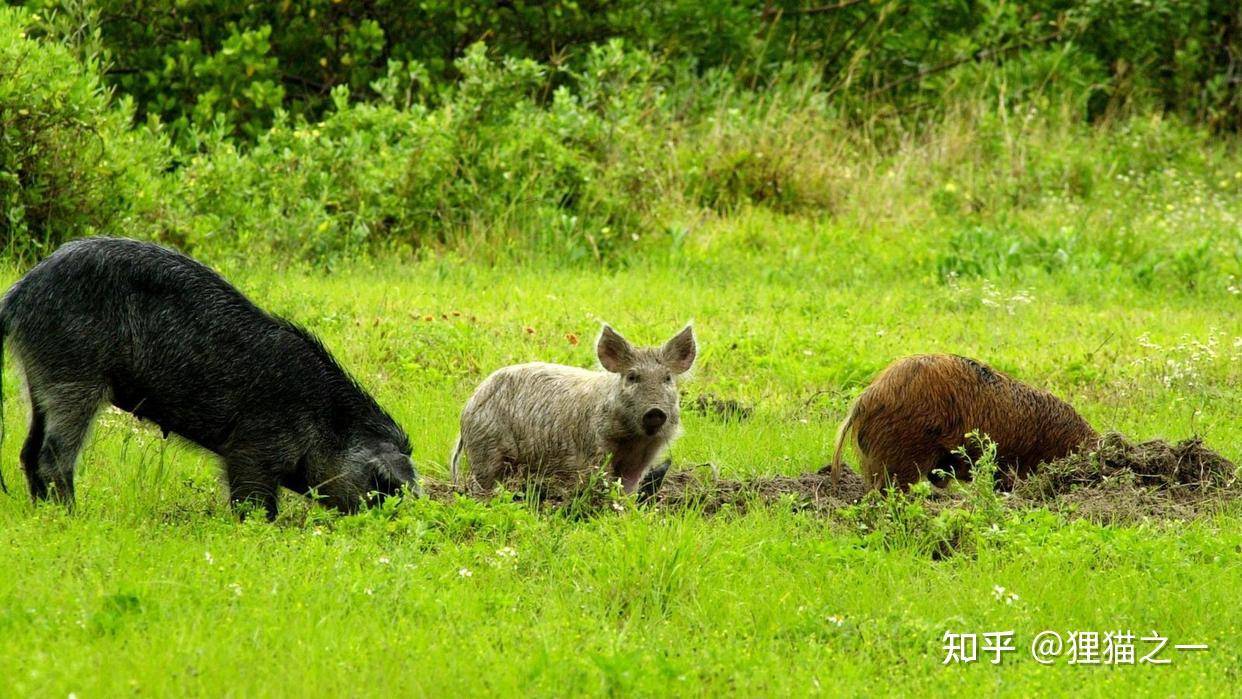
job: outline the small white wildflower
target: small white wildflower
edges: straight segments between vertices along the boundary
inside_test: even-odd
[[[241,597],[243,593],[243,587],[238,583],[234,582],[228,586],[233,592],[236,597]]]
[[[377,563],[380,565],[387,565],[391,562],[389,557],[385,556],[382,556],[377,559]]]
[[[1019,600],[1019,596],[1015,593],[1009,592],[1003,587],[998,585],[993,585],[993,595],[995,600],[1004,602],[1007,605],[1012,605],[1015,601]]]
[[[374,592],[373,589],[368,587],[364,589],[364,593],[369,596],[373,596]]]
[[[506,546],[497,550],[496,553],[497,557],[515,559],[519,553],[512,547]]]
[[[624,508],[622,504],[615,501],[611,503],[611,507],[617,512],[624,512]]]
[[[827,617],[827,621],[832,624],[839,627],[843,625],[844,621],[843,617],[836,615],[830,615]]]
[[[467,568],[463,567],[458,570],[458,575],[463,578],[468,578],[473,575],[472,571]]]
[[[208,565],[214,565],[214,560],[213,556],[210,551],[205,551],[204,554],[205,560]]]

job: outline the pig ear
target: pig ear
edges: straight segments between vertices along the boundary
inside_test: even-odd
[[[611,327],[605,323],[597,343],[597,355],[602,366],[609,372],[620,373],[629,368],[634,363],[634,350],[631,344]]]
[[[687,325],[684,329],[666,343],[661,349],[661,356],[665,364],[675,373],[680,374],[689,370],[693,364],[697,354],[697,345],[691,325]]]

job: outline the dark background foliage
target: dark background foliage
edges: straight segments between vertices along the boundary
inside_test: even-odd
[[[1239,182],[1230,164],[1242,112],[1239,94],[1242,4],[1225,0],[928,0],[728,0],[502,2],[281,0],[31,0],[20,7],[0,6],[0,240],[7,256],[34,260],[67,238],[102,233],[157,239],[206,255],[247,256],[256,250],[320,265],[381,251],[409,254],[448,249],[471,256],[621,264],[638,248],[677,250],[706,222],[750,206],[815,220],[848,218],[853,226],[937,217],[963,229],[948,240],[943,274],[971,274],[997,261],[1022,266],[1029,255],[1055,261],[1064,243],[1096,251],[1106,264],[1149,260],[1156,279],[1164,250],[1154,233],[1138,245],[1130,234],[1152,188],[1190,186],[1178,173],[1195,172],[1195,185],[1225,196]],[[1086,242],[1046,231],[1048,216],[1087,201],[1108,215]],[[1179,251],[1215,277],[1237,268],[1237,241],[1206,223],[1191,221],[1226,254]],[[1115,217],[1108,205],[1119,197],[1131,203]]]
[[[952,68],[968,63],[1001,64],[1059,61],[1075,67],[1074,88],[1090,94],[1083,118],[1100,119],[1138,99],[1215,127],[1237,130],[1240,112],[1238,83],[1242,76],[1242,5],[1232,0],[924,0],[692,0],[466,1],[213,0],[33,0],[25,5],[39,12],[48,35],[71,38],[107,63],[106,80],[136,101],[138,119],[152,113],[181,133],[191,124],[225,123],[238,137],[253,138],[269,125],[278,108],[313,119],[328,107],[331,88],[344,85],[358,98],[375,97],[372,82],[387,73],[391,61],[417,64],[424,99],[460,76],[455,62],[475,42],[485,42],[496,55],[532,59],[553,68],[547,75],[551,85],[564,77],[555,69],[580,64],[590,46],[615,38],[674,63],[689,63],[697,72],[725,66],[745,87],[761,87],[782,75],[790,64],[809,64],[821,71],[826,90],[902,110],[935,107]],[[1016,92],[1041,87],[1019,82],[1008,87]]]

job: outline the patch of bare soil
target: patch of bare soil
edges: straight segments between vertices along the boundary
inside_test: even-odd
[[[1161,440],[1134,442],[1117,433],[1104,434],[1097,448],[1045,465],[1034,475],[1017,483],[1012,493],[1003,494],[1004,503],[1013,508],[1042,507],[1099,522],[1138,521],[1145,519],[1187,519],[1215,512],[1231,502],[1242,500],[1242,484],[1239,480],[1239,469],[1225,457],[1205,446],[1199,437],[1172,444]],[[793,476],[763,476],[740,479],[721,478],[713,466],[706,464],[672,470],[653,483],[643,483],[649,492],[639,499],[647,505],[670,510],[694,508],[710,515],[726,508],[741,512],[752,506],[778,503],[825,514],[860,501],[869,491],[859,474],[845,468],[838,484],[834,487],[828,466],[817,472]],[[540,498],[544,505],[556,507],[572,502],[587,510],[607,503],[607,489],[596,488],[572,498],[543,493]],[[462,487],[434,481],[424,483],[428,496],[447,501],[459,494],[486,497],[476,486]],[[934,489],[927,505],[934,509],[959,506],[966,500],[963,488],[952,486],[945,489]],[[511,484],[509,490],[521,493],[519,484]],[[528,490],[522,497],[535,495]]]
[[[742,511],[755,503],[768,504],[782,501],[819,512],[828,512],[856,502],[866,494],[867,489],[861,477],[851,471],[843,472],[839,483],[834,487],[829,469],[796,476],[762,476],[746,479],[725,479],[716,477],[709,464],[695,468],[679,470],[665,477],[663,485],[654,495],[652,502],[655,506],[668,509],[694,508],[709,514],[714,513],[726,505]]]
[[[713,417],[724,422],[740,422],[749,419],[753,413],[753,407],[734,399],[720,397],[710,393],[706,393],[699,396],[688,408],[693,411],[708,417]]]
[[[448,502],[454,499],[459,495],[470,495],[469,489],[455,484],[449,481],[427,478],[422,478],[421,483],[424,496],[432,500],[439,502]]]

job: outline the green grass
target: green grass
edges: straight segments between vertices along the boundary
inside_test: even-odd
[[[862,529],[855,518],[826,519],[780,504],[714,515],[621,509],[578,520],[500,502],[412,502],[343,518],[288,497],[278,523],[238,522],[225,505],[213,458],[123,414],[105,413],[81,459],[77,511],[29,504],[16,463],[27,415],[11,357],[5,366],[4,469],[15,495],[0,501],[0,694],[32,696],[205,695],[441,695],[453,692],[564,694],[982,694],[1003,696],[1144,694],[1217,696],[1238,691],[1242,634],[1242,512],[1235,505],[1196,521],[1097,525],[1041,510],[1006,513],[957,555],[934,561],[917,545]],[[874,373],[898,355],[939,350],[974,356],[1070,399],[1095,426],[1145,438],[1203,435],[1216,450],[1242,462],[1242,298],[1224,282],[1190,287],[1093,253],[1115,243],[1085,234],[1069,264],[1049,268],[1017,259],[947,283],[937,271],[945,260],[1006,254],[1007,241],[981,240],[973,253],[943,225],[865,229],[744,211],[705,227],[680,249],[654,248],[620,270],[482,266],[453,258],[360,264],[328,274],[231,267],[228,276],[258,303],[313,328],[410,432],[421,474],[443,479],[460,408],[478,381],[500,365],[537,359],[591,366],[598,323],[607,320],[636,342],[659,343],[693,318],[702,349],[684,395],[707,393],[755,406],[752,419],[733,425],[690,412],[672,454],[677,464],[712,463],[728,476],[805,472],[823,466],[847,403]],[[1045,667],[1030,660],[1029,643],[1043,630],[1159,632],[1173,643],[1208,643],[1207,653],[1165,652],[1171,666]],[[1015,630],[1018,650],[1000,665],[942,666],[944,631]],[[995,585],[1019,597],[998,600]]]

